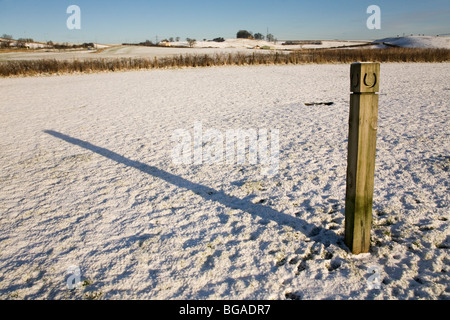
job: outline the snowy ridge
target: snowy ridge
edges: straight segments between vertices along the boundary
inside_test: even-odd
[[[264,48],[268,48],[280,50],[288,50],[305,48],[321,48],[342,47],[363,44],[369,43],[366,41],[355,41],[323,40],[321,44],[312,44],[282,45],[286,41],[281,41],[271,42],[264,40],[240,39],[223,39],[226,40],[222,42],[206,41],[197,41],[194,47],[199,48],[231,48],[248,49],[252,49],[256,47]],[[174,46],[180,45],[183,46],[188,46],[188,43],[183,41],[179,42],[171,42],[170,44]]]
[[[443,48],[450,49],[450,37],[446,36],[411,36],[407,37],[403,37],[389,38],[380,39],[373,42],[378,43],[381,48],[386,46],[382,44],[386,44],[400,47],[415,48]]]

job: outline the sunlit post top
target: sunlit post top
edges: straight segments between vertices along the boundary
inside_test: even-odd
[[[379,87],[380,63],[369,63],[360,62],[351,64],[351,84],[350,91],[354,93],[375,93],[379,91]]]

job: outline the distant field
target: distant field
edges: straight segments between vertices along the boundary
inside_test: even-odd
[[[185,54],[209,54],[222,53],[251,52],[255,50],[243,48],[182,48],[160,47],[130,46],[113,46],[108,48],[97,51],[93,50],[63,51],[48,51],[39,50],[27,52],[22,51],[18,52],[14,52],[0,53],[0,61],[21,60],[39,60],[44,59],[67,60],[109,59],[118,58],[143,58],[152,59],[155,57],[164,57]]]
[[[315,44],[293,45],[283,45],[281,40],[276,44],[261,40],[235,39],[228,39],[224,42],[198,41],[193,48],[189,48],[186,42],[175,42],[170,44],[174,47],[158,47],[111,45],[99,45],[100,50],[66,50],[44,49],[31,50],[21,49],[0,51],[0,61],[13,60],[36,60],[45,59],[68,60],[76,60],[96,59],[103,58],[107,59],[116,58],[145,58],[164,57],[184,54],[205,54],[212,55],[216,54],[264,52],[269,52],[276,49],[281,51],[292,50],[339,47],[365,44],[369,43],[366,41],[320,41],[321,45]],[[254,49],[257,47],[267,47],[273,50]]]
[[[187,42],[170,42],[171,47],[114,45],[97,44],[97,50],[59,50],[47,48],[33,49],[22,49],[10,48],[0,50],[0,61],[33,60],[66,60],[71,61],[76,60],[111,59],[149,59],[171,57],[182,55],[208,55],[213,56],[219,54],[248,54],[259,53],[264,54],[276,52],[285,52],[315,49],[331,50],[336,48],[343,49],[374,49],[398,47],[407,48],[436,49],[450,49],[450,37],[443,37],[416,36],[412,37],[406,37],[386,38],[374,41],[355,41],[333,40],[307,41],[279,41],[275,43],[262,40],[236,39],[227,39],[223,42],[203,41],[197,41],[193,48],[189,48]]]

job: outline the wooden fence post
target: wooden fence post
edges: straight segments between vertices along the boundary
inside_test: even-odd
[[[380,71],[380,63],[353,63],[351,67],[351,87],[348,146],[347,174],[345,208],[345,243],[353,254],[368,253],[370,246],[370,239],[372,219],[372,213],[374,182],[377,127],[378,117],[378,98]]]

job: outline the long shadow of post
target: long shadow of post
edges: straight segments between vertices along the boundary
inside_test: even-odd
[[[337,243],[342,244],[341,237],[339,237],[331,230],[325,229],[310,223],[302,219],[279,212],[269,207],[259,204],[255,204],[250,201],[233,196],[228,195],[224,192],[193,182],[160,169],[141,162],[129,159],[117,153],[101,147],[96,146],[88,142],[51,130],[45,130],[44,132],[55,137],[67,142],[91,151],[114,161],[136,169],[172,184],[180,188],[191,190],[205,199],[217,202],[232,209],[239,209],[249,213],[254,216],[258,216],[264,219],[271,220],[279,224],[288,225],[301,232],[315,241],[323,243],[327,246],[333,243]]]

